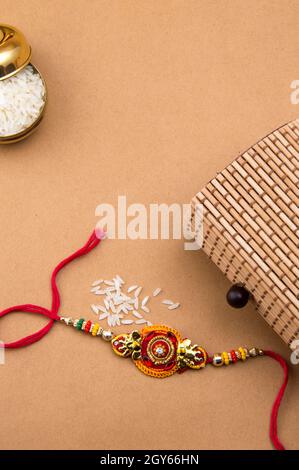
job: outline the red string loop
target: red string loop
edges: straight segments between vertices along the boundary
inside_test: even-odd
[[[276,450],[285,450],[285,448],[281,442],[278,437],[277,430],[278,425],[277,424],[278,417],[278,413],[284,394],[288,381],[288,367],[286,361],[278,354],[274,352],[270,351],[264,351],[265,355],[277,361],[281,366],[283,370],[284,375],[283,382],[280,388],[273,405],[270,420],[270,438]]]
[[[10,313],[21,312],[42,315],[49,318],[49,322],[42,328],[36,332],[18,340],[8,343],[4,343],[4,348],[18,348],[27,346],[42,339],[51,329],[56,321],[60,318],[58,314],[60,303],[60,295],[56,281],[58,273],[68,264],[72,261],[88,253],[96,247],[101,242],[102,234],[94,231],[84,246],[58,264],[54,270],[51,277],[52,303],[51,310],[43,307],[31,304],[27,304],[10,307],[0,312],[0,318]]]
[[[29,304],[14,306],[0,312],[0,318],[10,313],[21,312],[31,313],[43,315],[50,319],[46,326],[34,333],[26,337],[20,339],[13,342],[8,343],[4,343],[4,348],[17,348],[29,345],[39,340],[49,332],[52,327],[55,320],[59,318],[59,317],[53,315],[51,311],[45,308],[38,306]]]

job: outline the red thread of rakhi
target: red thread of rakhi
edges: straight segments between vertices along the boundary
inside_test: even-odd
[[[74,260],[89,253],[98,245],[103,237],[103,233],[97,233],[94,231],[84,246],[60,262],[53,271],[51,278],[52,302],[51,310],[34,304],[24,304],[11,307],[0,312],[0,318],[10,313],[22,312],[42,315],[50,319],[45,327],[30,335],[13,342],[8,343],[4,343],[3,347],[10,349],[24,347],[36,342],[43,338],[51,329],[56,321],[60,320],[58,313],[60,306],[60,295],[56,281],[58,273],[68,264]],[[264,351],[264,355],[272,358],[280,364],[284,373],[284,378],[272,408],[270,422],[270,438],[274,446],[278,450],[284,450],[285,448],[278,438],[277,427],[278,412],[288,381],[288,367],[286,361],[277,353],[270,351]],[[208,357],[207,363],[211,363],[211,358]]]
[[[47,325],[35,333],[10,343],[4,343],[4,348],[18,348],[29,345],[40,340],[50,331],[54,324],[54,322],[60,319],[58,313],[60,305],[60,296],[56,280],[58,274],[67,264],[76,259],[87,254],[92,250],[100,243],[101,239],[97,237],[95,232],[93,232],[86,244],[81,248],[58,264],[54,270],[51,277],[52,303],[51,310],[43,307],[31,304],[27,304],[14,306],[0,312],[0,318],[10,313],[23,312],[42,315],[50,319]]]

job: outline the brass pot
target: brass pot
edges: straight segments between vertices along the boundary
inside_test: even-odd
[[[0,144],[5,144],[14,143],[24,139],[33,133],[39,125],[43,117],[47,100],[47,93],[46,84],[41,74],[35,66],[30,62],[31,58],[31,48],[25,37],[20,31],[13,27],[5,24],[0,24],[0,82],[16,75],[28,65],[30,64],[35,72],[40,76],[44,86],[44,104],[37,119],[27,128],[13,135],[0,136]]]

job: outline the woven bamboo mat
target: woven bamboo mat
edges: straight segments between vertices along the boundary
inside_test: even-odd
[[[193,214],[196,204],[203,204],[203,226],[204,230],[203,249],[206,253],[232,283],[242,283],[251,292],[258,311],[272,328],[289,346],[299,335],[299,119],[283,126],[270,134],[239,156],[203,188],[192,200]]]

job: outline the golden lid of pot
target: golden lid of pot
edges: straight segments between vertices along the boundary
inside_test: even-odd
[[[31,48],[24,36],[20,31],[13,27],[8,25],[0,24],[0,80],[3,80],[12,76],[17,73],[29,63],[31,56]]]

